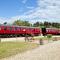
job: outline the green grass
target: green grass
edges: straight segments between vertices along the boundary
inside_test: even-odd
[[[20,53],[31,49],[34,48],[35,48],[39,45],[37,44],[36,44],[25,42],[4,42],[0,43],[0,59],[6,57]]]
[[[36,40],[41,40],[39,39],[45,40],[49,40],[49,39],[49,37],[48,39],[46,35],[45,37],[38,36],[33,38]],[[53,39],[53,37],[50,38],[51,39]]]

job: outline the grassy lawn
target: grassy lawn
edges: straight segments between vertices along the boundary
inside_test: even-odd
[[[49,40],[50,39],[46,37],[48,36],[38,36],[33,38],[36,40],[40,40],[39,39],[45,40]],[[56,36],[52,35],[52,38],[51,36],[50,40],[54,40],[56,38],[59,40],[60,40],[60,37],[59,35],[54,35]],[[58,38],[59,38],[59,39],[58,39]]]
[[[38,36],[33,38],[36,40],[41,40],[39,39],[50,41],[55,41],[60,40],[60,36],[56,36],[58,35],[54,36],[53,34],[53,36],[49,38],[46,36]]]
[[[25,42],[3,42],[1,43],[0,44],[0,59],[6,57],[17,54],[18,53],[25,52],[23,51],[29,50],[33,48],[35,48],[39,45],[37,44],[36,44]]]
[[[47,36],[43,37],[39,36],[38,37],[34,37],[35,40],[43,39],[44,40],[48,40]]]

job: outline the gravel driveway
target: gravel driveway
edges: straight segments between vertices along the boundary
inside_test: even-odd
[[[60,60],[60,41],[57,41],[50,43],[43,45],[42,45],[35,49],[28,51],[24,53],[18,54],[17,55],[6,58],[2,59],[3,60]]]

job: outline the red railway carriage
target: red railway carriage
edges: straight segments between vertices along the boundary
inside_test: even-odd
[[[39,35],[41,31],[40,28],[34,27],[28,27],[26,31],[26,34],[33,35]]]
[[[42,28],[41,30],[43,35],[52,34],[52,35],[56,35],[60,34],[60,29],[56,28]]]
[[[32,27],[20,26],[14,26],[4,25],[0,25],[0,36],[8,36],[6,37],[13,36],[19,36],[23,35],[21,36],[29,35],[29,36],[33,35],[37,35],[44,34],[42,35],[51,34],[55,35],[60,34],[60,29],[54,28],[41,28],[43,29],[36,27]]]
[[[60,29],[58,29],[58,33],[60,36]]]
[[[0,25],[0,35],[5,36],[3,35],[7,36],[5,35],[9,36],[13,35],[11,36],[14,36],[27,35],[25,34],[32,35],[39,35],[40,33],[40,29],[35,27],[36,28],[32,27],[34,28],[30,27],[20,26],[14,26],[4,25]]]
[[[56,28],[46,28],[46,34],[50,34],[55,35],[59,34],[59,30]]]

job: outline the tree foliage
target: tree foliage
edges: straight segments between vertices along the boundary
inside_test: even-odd
[[[8,23],[6,22],[2,23],[5,25]]]
[[[40,22],[36,21],[38,22],[33,23],[33,26],[31,22],[30,24],[29,21],[17,20],[15,21],[14,21],[13,25],[24,26],[31,26],[36,27],[40,27],[44,26],[44,27],[48,28],[52,27],[50,28],[60,28],[60,23],[50,22],[45,21],[44,23]]]
[[[31,25],[28,21],[16,20],[13,24],[13,25],[24,26],[30,26]]]
[[[37,22],[33,24],[33,26],[38,27],[45,26],[47,28],[51,28],[49,27],[56,28],[60,28],[60,23],[51,22],[47,22],[45,21],[44,23],[40,22]]]
[[[41,25],[39,24],[41,23],[37,22],[32,25],[35,27],[39,27]]]

